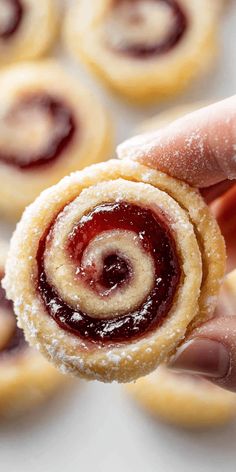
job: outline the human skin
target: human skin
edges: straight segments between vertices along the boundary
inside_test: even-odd
[[[185,181],[194,186],[199,188],[203,196],[214,212],[226,241],[227,255],[227,272],[236,268],[236,95],[227,99],[196,111],[177,120],[160,130],[133,138],[121,144],[118,148],[118,158],[129,158]],[[228,314],[221,300],[213,319],[203,324],[192,333],[190,338],[183,344],[172,359],[170,364],[170,368],[203,376],[215,384],[236,393],[236,295],[235,297],[235,316]]]

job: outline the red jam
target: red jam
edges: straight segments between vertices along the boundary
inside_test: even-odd
[[[188,25],[186,14],[184,13],[177,0],[152,0],[158,3],[165,3],[171,10],[174,21],[174,27],[168,31],[165,37],[160,42],[151,44],[135,43],[129,45],[121,44],[114,48],[119,52],[131,56],[137,59],[142,59],[149,58],[153,56],[161,55],[169,52],[173,48],[177,45],[184,35]],[[141,0],[114,0],[115,6],[118,9],[122,4],[133,3],[134,13],[134,19],[135,17],[135,5]],[[138,19],[138,13],[136,21],[142,22],[142,17]],[[132,17],[130,22],[133,22]]]
[[[24,8],[20,0],[7,0],[8,6],[11,12],[9,21],[5,24],[7,25],[0,26],[0,39],[5,40],[7,40],[13,36],[17,31],[21,24],[24,13]]]
[[[48,95],[38,94],[25,98],[11,110],[11,117],[19,111],[35,108],[41,110],[43,114],[48,114],[55,128],[55,132],[49,141],[45,143],[44,148],[39,150],[35,155],[27,155],[27,146],[24,155],[18,154],[10,154],[5,150],[0,150],[0,159],[8,164],[13,165],[25,170],[30,170],[52,162],[53,161],[58,158],[72,141],[78,127],[70,110],[56,98],[54,98]],[[57,132],[58,125],[60,125],[60,133]]]
[[[132,269],[129,263],[123,258],[119,255],[113,254],[109,254],[104,258],[103,265],[103,270],[100,282],[103,287],[107,288],[118,287],[129,280],[131,276]]]
[[[181,277],[181,270],[174,240],[165,216],[161,212],[157,214],[150,210],[125,202],[120,203],[106,203],[95,208],[88,214],[83,216],[68,237],[68,253],[78,269],[80,267],[82,255],[91,240],[102,232],[113,230],[126,230],[133,231],[139,238],[144,250],[150,254],[154,262],[155,274],[152,290],[142,304],[133,311],[111,319],[96,319],[79,310],[75,310],[64,302],[57,293],[55,288],[49,284],[44,268],[44,255],[47,239],[53,229],[53,225],[42,239],[40,243],[38,253],[39,291],[49,313],[62,328],[89,341],[103,344],[108,343],[119,343],[138,338],[162,324],[170,309]],[[109,288],[114,287],[119,290],[121,284],[129,283],[129,278],[135,276],[129,263],[119,254],[110,254],[105,259],[100,284]],[[85,274],[87,283],[91,285],[90,274]]]
[[[22,349],[22,348],[26,347],[26,342],[25,340],[23,331],[15,325],[15,330],[7,344],[4,347],[4,349],[0,349],[0,356],[8,354],[11,354]],[[2,309],[4,311],[4,315],[7,314],[15,319],[15,315],[13,309],[13,305],[11,301],[6,298],[6,294],[1,284],[1,281],[3,277],[1,274],[0,279],[0,313]]]

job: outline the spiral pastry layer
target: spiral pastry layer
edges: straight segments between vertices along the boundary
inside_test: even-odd
[[[6,299],[5,291],[0,285],[0,417],[11,417],[15,415],[22,414],[36,406],[49,396],[61,385],[65,378],[36,351],[29,347],[25,340],[24,333],[16,324],[16,318],[13,309],[12,302]],[[0,244],[0,280],[2,280],[5,271],[4,267],[8,246],[1,241]]]
[[[73,56],[83,61],[117,93],[135,102],[146,102],[165,98],[180,92],[197,76],[207,69],[215,56],[216,48],[216,36],[219,14],[219,4],[210,0],[195,0],[190,2],[186,0],[98,0],[95,6],[92,0],[83,0],[71,6],[66,17],[64,31],[64,39],[68,49]],[[198,13],[204,10],[204,16]]]
[[[8,218],[18,218],[27,204],[31,202],[43,189],[57,182],[65,175],[86,165],[106,158],[111,147],[111,129],[106,113],[101,105],[79,82],[68,75],[56,61],[46,61],[39,63],[27,63],[15,66],[0,74],[0,175],[1,179],[0,200],[0,211]]]
[[[54,41],[58,28],[58,22],[59,16],[58,7],[55,6],[54,0],[40,0],[39,2],[32,0],[1,0],[0,17],[0,65],[6,65],[13,62],[37,58],[47,51]]]
[[[222,389],[205,380],[195,376],[175,373],[162,366],[148,376],[141,378],[135,383],[128,384],[125,389],[139,405],[144,408],[147,412],[161,420],[176,425],[190,428],[217,427],[235,419],[236,413],[236,398],[234,393]]]
[[[127,160],[122,162],[111,160],[106,163],[95,165],[64,179],[54,187],[44,192],[26,211],[12,239],[4,285],[8,295],[12,299],[27,339],[62,369],[89,379],[96,379],[107,382],[114,380],[125,382],[150,372],[173,352],[191,326],[211,316],[215,306],[225,263],[224,243],[215,221],[198,193],[186,185],[163,174]]]

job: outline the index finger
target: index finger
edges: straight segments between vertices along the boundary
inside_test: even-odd
[[[201,188],[208,187],[224,181],[236,179],[236,94],[235,96],[188,114],[156,132],[140,135],[126,141],[117,147],[118,158],[130,158],[187,182],[191,185]]]

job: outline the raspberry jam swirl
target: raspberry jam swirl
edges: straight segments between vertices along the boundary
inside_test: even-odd
[[[7,40],[11,38],[18,30],[21,24],[24,14],[24,8],[22,2],[19,0],[0,0],[0,39]]]
[[[187,16],[179,4],[177,0],[114,0],[113,8],[106,23],[106,30],[109,43],[114,50],[138,59],[142,59],[160,55],[167,53],[177,45],[183,37],[186,31],[188,24]]]
[[[8,355],[17,353],[27,346],[24,336],[23,331],[17,327],[15,315],[13,310],[13,306],[11,301],[7,300],[5,292],[1,285],[1,281],[3,278],[3,273],[0,276],[0,338],[0,357]]]
[[[0,140],[0,160],[10,165],[13,165],[21,169],[30,170],[51,163],[62,155],[62,154],[72,142],[76,131],[78,131],[78,126],[71,111],[61,100],[46,93],[37,93],[39,94],[27,95],[18,102],[13,105],[1,119]],[[14,140],[11,139],[14,134]]]
[[[84,340],[100,344],[127,342],[141,337],[160,326],[166,318],[171,307],[180,281],[181,269],[174,238],[171,232],[167,218],[161,211],[157,212],[126,201],[102,203],[81,216],[80,221],[74,222],[62,243],[57,240],[61,225],[68,226],[63,220],[68,213],[69,204],[53,223],[41,240],[37,253],[38,269],[38,290],[49,314],[61,328],[76,335]]]

